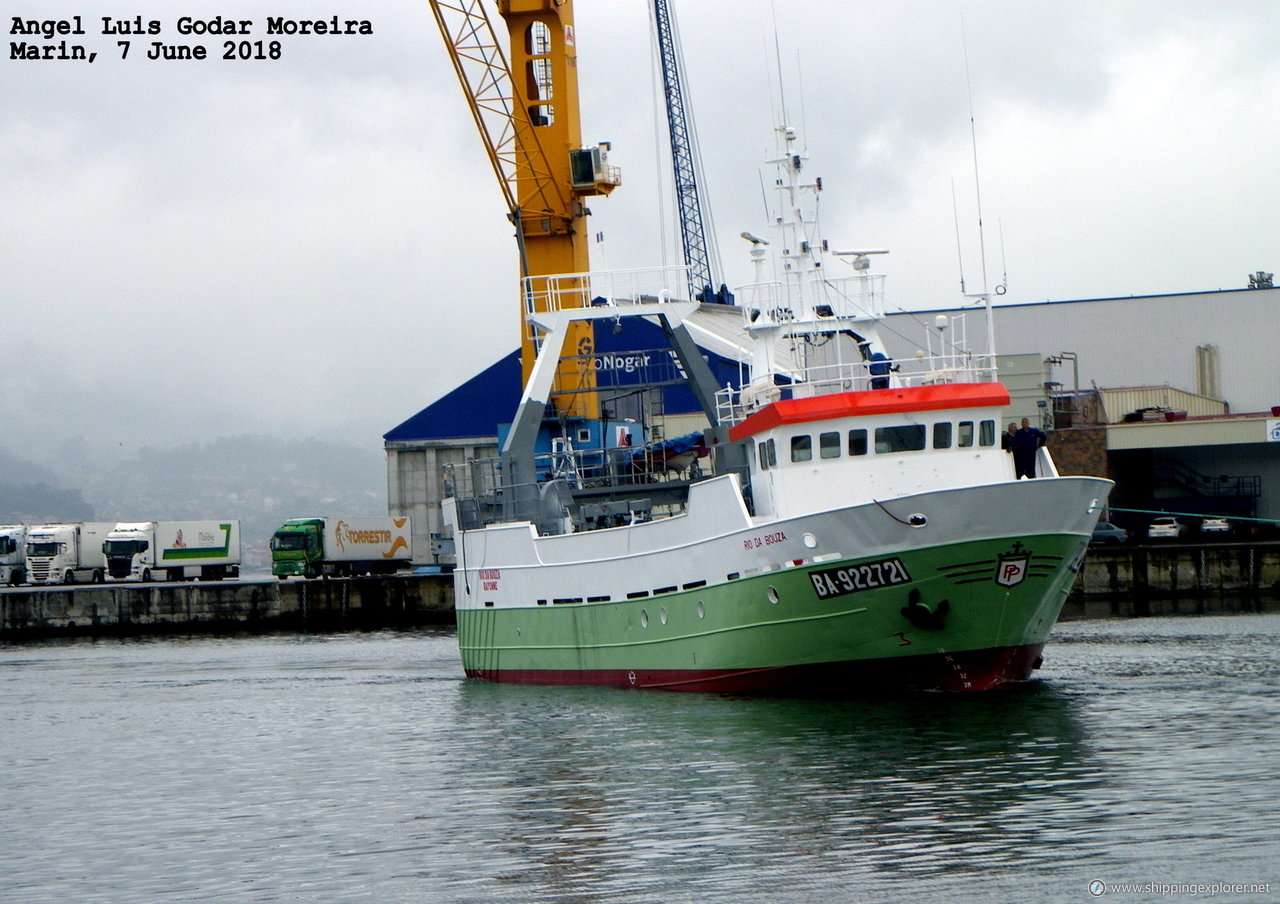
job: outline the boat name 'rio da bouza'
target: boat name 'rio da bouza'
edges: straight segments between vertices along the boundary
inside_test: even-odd
[[[1037,479],[1017,479],[1000,437],[1009,394],[996,378],[994,356],[957,351],[889,362],[879,335],[883,276],[869,272],[870,251],[828,256],[803,206],[815,203],[822,183],[804,182],[793,130],[778,128],[776,239],[752,239],[758,281],[736,290],[736,306],[688,302],[684,270],[627,271],[541,278],[527,287],[528,320],[537,330],[541,350],[498,460],[469,462],[447,473],[444,520],[454,539],[457,633],[467,676],[497,681],[731,692],[844,694],[901,689],[984,689],[1029,677],[1076,576],[1110,481],[1058,475],[1048,449],[1038,449]],[[634,445],[580,450],[564,435],[548,453],[534,454],[537,434],[556,425],[545,419],[564,334],[574,322],[640,317],[661,325],[712,426],[673,471],[651,433]],[[716,388],[688,328],[709,306],[740,319],[737,334],[747,369],[740,387]],[[765,279],[766,253],[776,251],[776,278]],[[826,259],[847,270],[834,276],[823,267]]]

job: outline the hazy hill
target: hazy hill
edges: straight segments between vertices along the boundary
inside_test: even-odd
[[[8,521],[78,520],[196,520],[226,518],[241,520],[245,547],[264,545],[273,530],[286,518],[321,514],[378,515],[387,513],[385,459],[380,450],[321,440],[287,440],[263,435],[246,435],[164,448],[145,446],[120,460],[111,460],[72,441],[55,457],[62,470],[28,461],[0,449],[0,519]],[[32,498],[42,501],[46,513],[39,517],[17,517],[24,510],[12,504]]]
[[[50,521],[94,520],[94,508],[84,499],[80,490],[68,489],[54,471],[35,462],[19,458],[0,448],[0,523],[34,523]]]

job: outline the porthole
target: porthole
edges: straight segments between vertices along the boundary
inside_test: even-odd
[[[768,587],[767,596],[770,603],[775,605],[779,603],[780,597],[775,587]]]
[[[660,609],[659,615],[659,619],[661,624],[666,625],[668,621],[668,615],[667,611],[665,607]]]
[[[704,603],[700,600],[697,604],[696,609],[697,615],[699,619],[705,619],[705,608]]]
[[[803,543],[806,548],[812,549],[817,548],[818,544],[817,538],[811,533],[806,532],[802,538]]]
[[[640,623],[642,628],[647,628],[649,624],[649,617],[646,609],[642,609],[640,615]]]

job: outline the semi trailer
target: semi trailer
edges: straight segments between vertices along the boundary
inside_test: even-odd
[[[289,519],[271,537],[272,572],[282,580],[294,575],[305,577],[392,573],[409,565],[412,557],[410,519],[386,517],[313,517]]]
[[[117,523],[106,538],[104,546],[108,574],[113,580],[135,579],[145,582],[161,578],[172,581],[193,579],[214,580],[238,577],[241,560],[240,523],[234,520],[214,521],[157,521]]]

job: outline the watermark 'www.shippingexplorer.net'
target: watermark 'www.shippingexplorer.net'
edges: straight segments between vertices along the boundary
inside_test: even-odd
[[[1235,883],[1107,883],[1101,880],[1094,880],[1089,883],[1088,890],[1093,897],[1101,897],[1108,894],[1135,894],[1169,896],[1212,897],[1222,894],[1269,894],[1271,890],[1271,883],[1257,884]]]

